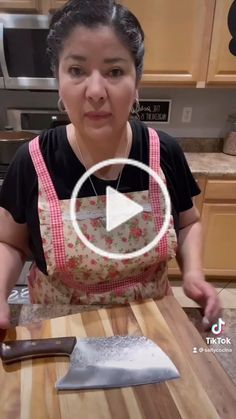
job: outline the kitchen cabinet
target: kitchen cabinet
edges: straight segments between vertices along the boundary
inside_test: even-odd
[[[63,6],[66,2],[65,0],[48,0],[49,5],[49,9],[55,10],[56,9]]]
[[[203,264],[204,272],[207,277],[229,278],[236,279],[236,259],[235,255],[236,243],[236,179],[206,179],[203,175],[200,179],[199,185],[203,193],[198,196],[196,204],[200,212],[203,231]],[[169,276],[180,276],[180,271],[175,260],[172,260],[169,266]]]
[[[228,26],[227,20],[230,7],[234,0],[216,0],[216,5],[212,37],[210,52],[209,64],[207,78],[207,83],[212,84],[219,84],[236,83],[236,56],[232,55],[229,49],[229,43],[232,37],[229,31]]]
[[[0,0],[0,11],[11,11],[24,10],[37,11],[39,10],[39,6],[40,0]]]
[[[146,49],[143,82],[146,84],[162,83],[169,84],[186,84],[204,86],[206,78],[210,44],[214,13],[215,0],[182,0],[178,1],[172,0],[147,0],[144,7],[143,1],[131,0],[122,0],[121,3],[127,6],[138,18],[144,30],[145,36],[145,45]]]
[[[233,277],[236,279],[236,218],[236,180],[212,180],[207,181],[204,201],[202,209],[202,219],[204,243],[204,257],[203,262],[205,274],[210,276]]]
[[[51,0],[0,0],[0,12],[3,11],[15,13],[23,13],[27,12],[47,14],[49,11],[51,7]]]

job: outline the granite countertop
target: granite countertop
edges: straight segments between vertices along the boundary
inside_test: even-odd
[[[221,177],[225,178],[236,177],[236,156],[227,155],[221,152],[185,152],[185,155],[191,170],[194,175],[205,175],[211,178],[217,178]]]

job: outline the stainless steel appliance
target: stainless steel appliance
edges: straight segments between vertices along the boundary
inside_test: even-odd
[[[25,290],[27,289],[26,285],[28,284],[28,276],[30,268],[32,264],[32,261],[26,261],[24,265],[21,273],[16,283],[17,287],[18,286],[20,285],[25,286],[24,289]],[[11,302],[15,302],[17,300],[13,298]],[[22,297],[22,295],[18,295],[18,298]],[[25,292],[25,298],[26,296],[27,292],[26,294]],[[11,295],[12,297],[12,294]]]
[[[52,128],[59,125],[63,125],[68,124],[69,120],[67,114],[59,111],[55,109],[48,110],[34,109],[7,109],[7,125],[11,129],[13,133],[26,131],[33,134],[32,136],[36,135],[42,131],[42,130]],[[8,168],[8,164],[3,164],[0,160],[0,187],[2,183]]]
[[[42,110],[38,109],[7,109],[7,124],[12,128],[17,131],[26,131],[31,132],[38,133],[45,129],[53,128],[59,125],[63,125],[68,124],[69,120],[67,114],[59,111],[55,109]]]
[[[4,84],[3,74],[2,69],[0,64],[0,89],[3,89],[5,87]]]
[[[14,157],[19,147],[24,143],[28,141],[33,138],[35,134],[25,131],[0,131],[0,165],[6,165],[10,164],[10,163]]]
[[[2,69],[5,87],[9,89],[20,89],[53,90],[57,89],[57,83],[51,72],[49,61],[46,55],[46,40],[48,32],[50,17],[45,15],[0,14],[0,65]]]
[[[7,109],[7,125],[12,127],[14,131],[30,131],[36,135],[38,133],[45,129],[54,127],[58,125],[63,125],[69,122],[67,115],[56,110],[44,110],[36,109],[38,110],[26,109]],[[29,271],[30,266],[32,262],[31,261],[27,261],[17,282],[17,287],[13,289],[11,294],[9,298],[9,303],[20,304],[29,302],[28,301],[27,276]],[[0,188],[8,168],[8,165],[4,165],[0,164]],[[23,286],[23,288],[19,286]]]
[[[3,182],[3,180],[7,171],[8,165],[4,165],[0,164],[0,188],[1,190],[1,186]]]

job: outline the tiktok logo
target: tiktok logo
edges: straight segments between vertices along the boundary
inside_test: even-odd
[[[223,327],[225,324],[225,322],[221,319],[223,318],[219,318],[217,323],[216,321],[216,323],[212,325],[211,330],[213,334],[217,335],[221,334],[222,330],[223,332]]]

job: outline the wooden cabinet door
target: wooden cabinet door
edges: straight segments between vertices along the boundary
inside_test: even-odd
[[[39,0],[0,0],[0,11],[15,10],[36,10],[36,12],[39,8]]]
[[[49,9],[54,10],[59,8],[65,4],[66,2],[66,0],[48,0],[50,4],[50,5]]]
[[[215,13],[211,47],[210,53],[209,66],[207,78],[207,83],[236,83],[236,56],[232,55],[229,49],[229,43],[232,38],[228,28],[228,24],[227,20],[230,7],[234,0],[217,0]]]
[[[204,259],[203,263],[204,269],[206,275],[236,277],[236,203],[204,203],[202,213],[202,219],[204,238]]]
[[[134,0],[123,0],[119,2],[128,7],[138,18],[145,32],[145,45],[146,49],[143,82],[151,84],[155,82],[170,84],[174,83],[193,84],[199,83],[204,85],[206,79],[211,35],[214,12],[215,0],[146,0],[146,2]]]

